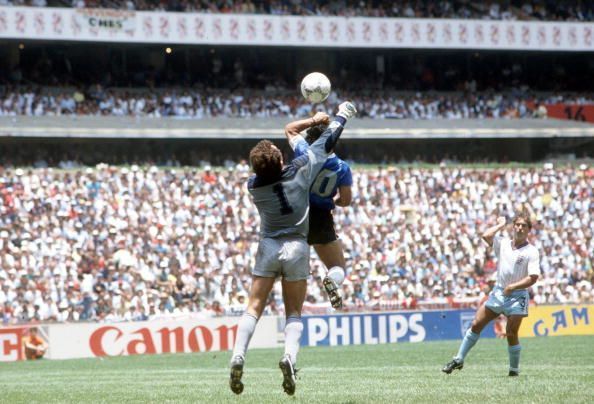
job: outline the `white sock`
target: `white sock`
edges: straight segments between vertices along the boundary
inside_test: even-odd
[[[289,355],[293,365],[295,365],[300,345],[300,339],[304,328],[303,323],[300,317],[294,316],[289,316],[286,321],[285,330],[285,355]]]
[[[336,282],[336,284],[340,286],[344,281],[345,277],[345,273],[344,269],[338,266],[334,266],[328,271],[327,276]]]
[[[235,344],[232,357],[239,356],[245,359],[246,352],[251,338],[255,330],[258,320],[259,319],[249,313],[245,312],[241,318],[238,326]]]

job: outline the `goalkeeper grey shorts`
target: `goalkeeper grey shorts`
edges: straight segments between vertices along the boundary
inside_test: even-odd
[[[253,275],[264,277],[281,277],[285,280],[290,281],[295,281],[307,279],[310,273],[309,261],[310,259],[310,248],[305,239],[299,238],[264,238],[259,242],[256,258],[255,266],[252,272]]]

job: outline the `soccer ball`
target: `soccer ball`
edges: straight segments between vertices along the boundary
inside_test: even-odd
[[[323,74],[318,72],[314,72],[305,76],[301,82],[301,91],[304,98],[309,101],[313,103],[318,103],[323,101],[327,99],[330,93],[331,89],[331,85],[330,80]]]

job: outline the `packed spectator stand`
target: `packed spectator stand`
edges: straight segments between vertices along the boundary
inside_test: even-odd
[[[116,160],[135,166],[83,166],[72,151],[60,162],[42,155],[20,167],[14,167],[31,157],[18,151],[0,159],[0,324],[88,321],[111,322],[202,315],[234,315],[244,311],[258,237],[258,216],[245,187],[250,167],[234,158],[213,170],[205,160],[199,168],[180,167],[174,156],[163,157],[156,167],[134,158]],[[469,168],[451,162],[435,168],[369,167],[354,169],[353,207],[335,211],[337,229],[347,251],[348,275],[343,289],[346,311],[476,307],[494,283],[495,259],[478,236],[498,214],[510,218],[518,207],[531,210],[534,223],[532,239],[540,251],[543,276],[530,292],[532,304],[594,303],[594,170],[591,165],[536,168]],[[122,116],[191,119],[218,117],[261,118],[307,116],[313,107],[300,97],[295,81],[301,71],[273,74],[279,66],[262,66],[226,49],[157,49],[163,55],[186,55],[185,68],[168,62],[154,67],[146,54],[139,65],[119,63],[118,52],[105,52],[101,45],[87,45],[102,52],[80,52],[80,47],[23,42],[10,44],[15,52],[0,73],[0,117],[37,116]],[[332,111],[345,98],[356,102],[360,118],[391,119],[546,118],[545,104],[594,104],[585,55],[559,60],[549,54],[535,63],[518,57],[470,52],[459,54],[386,54],[385,61],[395,67],[388,76],[375,70],[376,53],[368,52],[362,57],[372,61],[372,69],[352,63],[359,53],[342,59],[334,53],[330,59],[344,63],[331,77],[336,90],[322,108]],[[594,3],[583,1],[357,1],[316,1],[54,0],[0,0],[0,6],[117,8],[127,10],[320,16],[489,19],[502,20],[593,21]],[[318,259],[313,255],[305,312],[324,313],[332,311],[321,284],[324,271]],[[283,312],[278,284],[265,312]],[[124,60],[135,60],[137,47],[122,50]],[[253,52],[252,59],[269,59],[270,54]]]
[[[246,1],[226,0],[211,1],[203,0],[192,1],[188,0],[6,0],[0,0],[0,5],[29,6],[41,7],[52,6],[56,7],[99,8],[106,8],[147,11],[269,14],[276,15],[339,16],[352,17],[356,16],[377,17],[484,19],[497,20],[550,20],[591,21],[594,16],[594,6],[591,2],[578,0],[570,1],[538,0],[498,0],[486,2],[463,0],[446,0],[438,1],[420,0],[410,1],[406,0],[388,1],[375,0],[363,2],[356,0],[326,0],[322,1],[300,0],[250,0]]]
[[[65,89],[55,88],[47,90],[32,87],[0,88],[0,116],[72,116],[76,115],[170,117],[197,119],[215,117],[259,118],[304,116],[312,111],[312,105],[302,98],[297,91],[251,91],[211,89],[196,90],[188,89],[166,89],[160,90],[138,89],[105,89],[98,84],[85,89]],[[594,102],[594,98],[588,94],[555,94],[536,96],[519,92],[509,93],[486,92],[436,93],[428,92],[381,94],[367,96],[348,92],[339,93],[335,92],[323,106],[327,110],[334,110],[342,100],[349,99],[358,105],[360,117],[387,119],[430,119],[443,118],[450,119],[473,118],[546,118],[546,109],[539,108],[541,103],[590,104]]]
[[[244,307],[258,239],[258,216],[245,187],[250,168],[245,162],[227,164],[226,169],[141,166],[119,167],[103,165],[68,169],[0,168],[0,315],[3,324],[46,321],[118,321],[176,317],[195,314],[216,315],[240,313]],[[530,290],[532,303],[594,303],[593,271],[594,231],[594,168],[585,166],[503,169],[479,169],[445,165],[433,168],[367,168],[354,170],[353,207],[336,209],[337,230],[346,248],[348,275],[343,290],[347,310],[462,307],[477,304],[492,284],[496,261],[478,235],[498,215],[511,216],[518,207],[531,210],[534,222],[532,240],[541,252],[542,279]],[[311,312],[331,310],[320,285],[324,270],[314,254],[305,310]],[[268,313],[282,312],[280,290],[275,289],[267,308]]]

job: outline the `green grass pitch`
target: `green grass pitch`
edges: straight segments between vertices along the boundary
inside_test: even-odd
[[[517,403],[532,402],[594,402],[594,337],[524,338],[520,378],[508,378],[508,358],[505,340],[480,340],[468,357],[464,369],[449,376],[441,373],[440,368],[456,351],[460,341],[413,343],[367,346],[304,348],[300,352],[297,391],[294,397],[285,396],[281,386],[282,377],[278,365],[282,349],[253,350],[248,353],[244,375],[245,390],[241,396],[236,396],[228,389],[228,370],[229,352],[125,357],[77,360],[0,363],[0,403],[29,402],[115,402],[120,403],[145,402],[203,402],[214,403],[229,402],[252,403],[274,402],[325,403],[367,403],[422,402],[426,403],[495,402]]]

